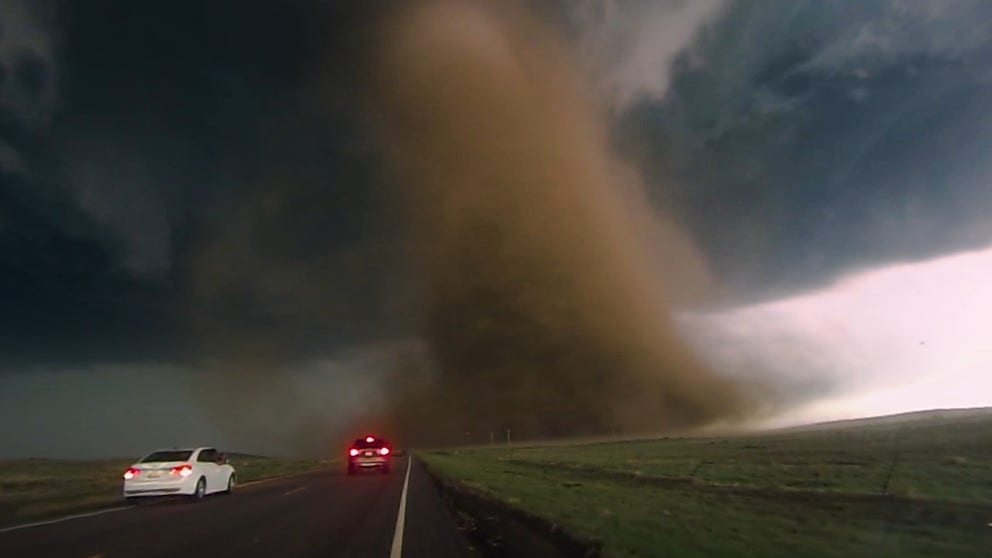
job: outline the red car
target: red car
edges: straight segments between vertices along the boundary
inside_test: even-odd
[[[384,474],[388,474],[390,469],[390,462],[392,455],[392,449],[388,441],[372,436],[368,436],[355,440],[349,449],[348,475],[353,475],[362,470],[377,469]]]

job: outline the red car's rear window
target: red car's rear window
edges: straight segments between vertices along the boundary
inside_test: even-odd
[[[388,441],[381,439],[375,439],[371,442],[367,442],[365,438],[356,439],[353,445],[354,448],[359,449],[373,448],[390,447]]]

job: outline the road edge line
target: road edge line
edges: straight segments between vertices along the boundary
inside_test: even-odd
[[[93,516],[130,509],[134,507],[133,505],[127,505],[108,508],[101,508],[88,512],[53,518],[30,523],[0,527],[0,534],[27,528],[38,527],[54,524],[77,519],[81,519]],[[238,483],[235,485],[236,489],[254,486],[272,481],[303,476],[320,470],[314,470],[264,478],[243,483]],[[154,503],[142,504],[147,506]]]
[[[101,509],[85,513],[70,515],[48,520],[0,528],[0,534],[18,530],[60,523],[62,522],[89,517],[130,509],[132,506],[120,506],[107,509]]]
[[[390,554],[390,558],[401,558],[402,552],[403,535],[405,523],[405,514],[409,481],[412,465],[412,456],[408,456],[408,462],[407,469],[400,501],[396,525]]]

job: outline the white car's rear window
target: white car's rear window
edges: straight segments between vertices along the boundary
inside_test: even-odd
[[[145,463],[150,462],[164,462],[183,461],[188,460],[192,453],[192,450],[175,450],[173,451],[157,451],[145,457],[141,462]]]

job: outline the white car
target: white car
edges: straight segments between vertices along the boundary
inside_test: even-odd
[[[129,500],[145,496],[185,495],[198,500],[211,493],[229,493],[233,490],[236,480],[236,470],[229,464],[225,455],[212,448],[159,450],[151,453],[124,471],[123,496]]]

